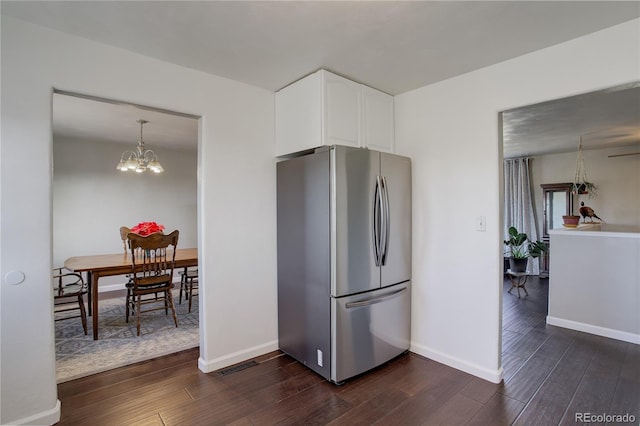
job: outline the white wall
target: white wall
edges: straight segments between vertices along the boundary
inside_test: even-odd
[[[502,157],[498,113],[504,110],[630,82],[640,78],[640,20],[627,23],[483,69],[396,96],[396,145],[398,153],[411,156],[413,164],[413,229],[412,350],[418,353],[493,381],[500,380],[502,373],[500,357],[502,277]],[[486,232],[476,232],[476,216],[486,216]]]
[[[546,322],[551,324],[633,343],[640,345],[640,261],[640,228],[636,228],[634,232],[616,232],[614,226],[604,224],[582,230],[555,230],[550,232],[551,246],[550,259],[549,306]]]
[[[180,232],[178,247],[197,247],[197,150],[178,150],[161,147],[152,147],[166,170],[161,174],[149,173],[139,174],[130,172],[124,173],[116,170],[114,165],[118,162],[123,151],[132,149],[136,143],[135,139],[125,144],[55,137],[53,141],[53,264],[61,266],[66,258],[73,256],[123,252],[119,229],[121,225],[131,227],[142,221],[153,221],[165,225],[167,233],[177,228]],[[99,281],[100,286],[125,282],[123,277],[105,277]]]
[[[592,150],[584,150],[584,157],[589,179],[595,183],[598,189],[598,197],[590,198],[586,195],[578,195],[574,208],[574,214],[579,215],[578,209],[580,201],[593,208],[598,216],[610,224],[640,228],[640,155],[608,158],[608,156],[640,151],[640,145]],[[543,209],[542,190],[539,184],[572,182],[575,171],[577,156],[577,152],[536,156],[531,163],[531,176],[535,199],[536,215],[540,232],[542,234]]]
[[[59,415],[55,378],[54,343],[51,301],[50,270],[52,263],[52,88],[155,107],[200,116],[198,164],[199,261],[202,280],[200,292],[200,321],[201,327],[200,366],[208,368],[225,365],[275,348],[277,339],[276,303],[274,118],[273,93],[234,81],[206,74],[57,32],[2,16],[1,35],[1,79],[2,111],[0,174],[1,184],[1,243],[0,247],[1,305],[1,404],[0,423],[52,423]],[[10,285],[3,280],[8,271],[23,271],[26,278],[20,285]]]

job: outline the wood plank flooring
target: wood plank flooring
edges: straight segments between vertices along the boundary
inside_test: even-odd
[[[636,425],[640,417],[640,346],[545,325],[548,281],[533,279],[527,285],[529,296],[518,297],[505,292],[510,287],[506,279],[503,308],[503,353],[504,383],[494,384],[414,354],[407,353],[373,371],[339,386],[332,385],[286,355],[278,351],[256,358],[257,365],[226,375],[201,373],[197,368],[198,348],[60,384],[58,388],[62,407],[61,425],[297,425],[426,425],[437,424],[460,425],[543,425],[576,424],[575,413],[634,415]]]

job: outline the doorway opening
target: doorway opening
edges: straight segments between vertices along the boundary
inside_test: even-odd
[[[199,117],[160,109],[61,91],[53,91],[53,178],[52,183],[53,267],[62,267],[71,258],[112,254],[126,260],[127,248],[120,234],[121,226],[131,228],[142,222],[155,222],[164,226],[166,233],[179,229],[178,249],[198,249],[198,139]],[[85,299],[88,316],[88,335],[84,334],[80,318],[55,322],[57,383],[198,346],[200,338],[199,303],[195,290],[191,303],[179,294],[181,269],[176,269],[174,276],[175,307],[178,313],[178,328],[174,324],[172,315],[160,310],[141,316],[142,336],[136,337],[136,319],[125,321],[126,274],[100,277],[96,291],[90,292],[91,302],[97,301],[98,310],[94,313],[88,295]],[[116,168],[125,151],[134,151],[142,138],[140,120],[144,120],[144,144],[147,149],[152,149],[164,169],[164,173],[121,171]],[[93,317],[97,319],[98,340],[94,340]],[[84,270],[82,275],[89,290],[93,286]]]
[[[627,214],[639,203],[638,198],[628,194],[638,194],[637,168],[631,161],[613,162],[610,158],[630,158],[638,153],[638,125],[640,114],[637,101],[640,90],[640,81],[500,112],[503,161],[528,158],[531,184],[521,190],[529,192],[533,213],[534,240],[540,240],[549,244],[548,249],[539,260],[540,271],[529,275],[526,287],[530,295],[522,294],[520,299],[514,289],[509,295],[510,280],[506,273],[506,262],[503,277],[502,308],[502,359],[505,381],[542,345],[549,335],[545,330],[549,299],[553,299],[553,238],[549,236],[550,230],[563,228],[562,215],[576,214],[580,201],[586,201],[597,210],[607,215],[610,221],[638,227],[638,217]],[[580,142],[584,145],[585,158],[589,167],[589,177],[597,185],[600,196],[591,199],[587,194],[572,194]],[[505,196],[503,207],[504,240],[507,227],[512,225],[504,212],[523,208],[510,206]],[[505,166],[503,189],[509,179]],[[615,208],[620,205],[633,206],[628,209]]]

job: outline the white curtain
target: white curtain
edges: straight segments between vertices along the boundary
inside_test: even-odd
[[[538,241],[537,222],[536,224],[533,202],[533,193],[531,188],[529,158],[504,159],[504,178],[505,182],[504,201],[504,240],[508,239],[508,231],[509,227],[513,226],[517,228],[519,232],[527,234],[530,241]],[[539,258],[535,259],[530,259],[528,263],[527,272],[532,275],[538,275],[540,271],[539,264]]]

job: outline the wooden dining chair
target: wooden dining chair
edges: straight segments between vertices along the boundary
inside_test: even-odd
[[[173,287],[173,276],[175,264],[175,253],[178,241],[179,231],[176,230],[169,234],[155,233],[144,237],[131,232],[127,236],[132,262],[132,281],[127,283],[126,310],[126,323],[132,311],[136,316],[137,335],[140,336],[140,318],[142,313],[163,309],[167,315],[170,307],[172,312],[175,326],[179,327],[171,291]],[[156,305],[145,310],[141,308],[148,305]],[[162,296],[150,298],[158,294]]]
[[[192,308],[192,297],[198,294],[193,291],[198,289],[198,269],[196,268],[192,269],[188,268],[184,268],[184,270],[180,272],[181,278],[180,290],[179,295],[179,304],[181,304],[183,295],[184,292],[185,301],[188,300],[189,304],[188,308],[188,312],[191,312]]]
[[[126,255],[128,251],[128,242],[127,235],[131,232],[130,228],[126,227],[127,226],[123,226],[121,227],[120,228],[120,234],[123,244],[124,254]],[[128,284],[132,284],[132,278],[131,274],[127,274],[126,277],[128,281]]]
[[[127,237],[127,235],[131,232],[130,228],[126,227],[127,226],[123,226],[121,227],[120,228],[120,234],[123,244],[124,254],[126,255],[128,251],[127,242],[128,242]]]
[[[84,334],[88,335],[87,324],[87,317],[84,302],[84,295],[87,294],[87,287],[81,275],[70,271],[63,267],[53,268],[54,309],[55,321],[80,318],[83,326]],[[74,311],[79,311],[78,315],[70,315],[66,313]]]

